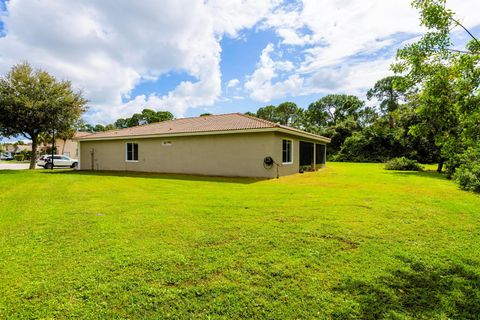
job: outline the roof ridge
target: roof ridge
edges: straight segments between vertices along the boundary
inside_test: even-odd
[[[140,124],[135,126],[124,128],[116,128],[108,130],[97,132],[91,133],[89,134],[94,134],[107,132],[116,131],[120,131],[137,128],[138,127],[146,127],[160,124],[164,124],[170,122],[175,122],[173,121],[192,119],[196,118],[211,117],[225,116],[228,115],[241,114],[237,112],[238,113],[230,113],[214,115],[202,116],[196,116],[180,118],[176,118],[168,120],[144,124]]]
[[[243,114],[245,113],[240,113],[238,112],[237,114],[247,118],[260,121],[273,126],[274,127],[278,127],[281,126],[277,123],[264,119],[254,116]]]
[[[222,114],[214,115],[214,114],[206,116],[196,116],[180,118],[162,121],[156,122],[140,125],[124,128],[116,128],[104,131],[89,133],[89,135],[104,134],[102,133],[111,132],[120,132],[137,128],[141,127],[143,128],[171,122],[176,122],[174,121],[193,119],[197,118],[212,117],[216,117],[232,115],[242,115],[241,113],[237,112],[233,112],[231,113]],[[253,117],[253,118],[258,119],[258,118]]]

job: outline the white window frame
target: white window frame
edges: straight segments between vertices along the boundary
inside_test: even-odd
[[[292,139],[288,139],[282,138],[282,164],[284,165],[288,165],[293,164],[294,160],[294,146],[293,141]],[[288,162],[283,162],[283,141],[290,141],[290,160],[292,161]]]
[[[138,145],[137,146],[137,155],[139,158],[139,144],[135,142],[126,142],[125,145],[125,162],[139,162],[138,157],[137,160],[128,160],[128,144]]]

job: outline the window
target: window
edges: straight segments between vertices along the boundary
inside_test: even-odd
[[[282,163],[285,164],[290,164],[293,162],[292,157],[292,140],[288,140],[284,139],[283,141],[282,139]]]
[[[127,143],[126,157],[126,161],[138,161],[138,144],[134,143]]]

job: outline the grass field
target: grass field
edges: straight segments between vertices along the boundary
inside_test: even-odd
[[[480,196],[458,190],[456,185],[439,174],[385,171],[377,164],[328,163],[329,167],[318,172],[269,180],[189,177],[168,175],[58,171],[0,171],[0,318],[81,318],[90,319],[121,318],[311,318],[476,319],[480,314]]]

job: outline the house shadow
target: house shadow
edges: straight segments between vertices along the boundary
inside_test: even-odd
[[[395,175],[407,177],[409,176],[413,176],[442,180],[448,180],[446,175],[442,173],[439,173],[435,171],[389,171]]]
[[[478,266],[472,262],[461,265],[452,263],[447,266],[428,266],[423,263],[402,257],[396,257],[404,263],[402,268],[391,271],[388,275],[378,278],[376,282],[348,281],[335,288],[336,291],[351,296],[359,305],[359,311],[358,318],[365,319],[407,318],[418,319],[445,318],[450,319],[477,319],[480,315],[480,274],[471,270],[478,270]]]
[[[126,171],[90,171],[84,170],[80,171],[74,170],[48,170],[40,172],[41,174],[54,175],[87,176],[98,177],[117,177],[138,178],[142,178],[168,180],[181,180],[188,181],[211,182],[220,183],[243,184],[251,184],[267,180],[269,179],[264,178],[231,177],[219,176],[195,175],[182,174],[160,173]]]

